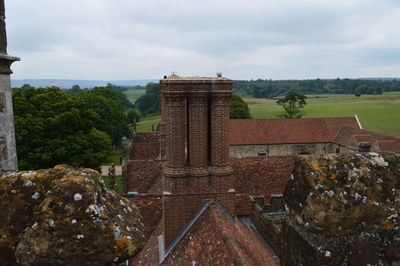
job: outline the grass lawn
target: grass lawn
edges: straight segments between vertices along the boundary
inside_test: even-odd
[[[154,128],[156,129],[158,124],[160,121],[160,115],[156,115],[158,116],[152,116],[146,117],[141,119],[141,121],[137,123],[137,130],[138,132],[147,131],[151,131],[154,124]]]
[[[121,165],[121,155],[117,153],[114,150],[108,157],[106,163],[105,161],[104,165],[111,165],[113,163],[115,165]]]
[[[357,114],[364,129],[400,137],[400,93],[385,93],[381,95],[363,95],[359,97],[352,95],[318,95],[318,99],[315,95],[308,95],[307,104],[304,109],[306,119],[307,118],[353,116]],[[276,104],[276,100],[266,99],[245,98],[244,100],[248,103],[253,118],[275,118],[282,113],[282,107]]]
[[[117,189],[116,191],[119,193],[122,193],[123,191],[121,180],[122,176],[120,175],[118,175],[114,178],[116,179]],[[102,176],[105,183],[108,188],[109,188],[109,177],[107,176]]]
[[[308,95],[307,104],[304,109],[306,119],[307,118],[332,117],[344,117],[353,116],[357,114],[364,129],[400,137],[400,92],[393,92],[380,95],[363,95],[359,97],[352,95]],[[243,98],[248,104],[253,118],[277,118],[279,114],[283,114],[283,108],[276,104],[276,100],[267,99]],[[150,131],[154,123],[155,128],[160,120],[160,116],[145,117],[138,124],[137,131]]]
[[[146,90],[128,90],[124,92],[126,95],[128,99],[131,103],[135,103],[135,102],[140,96],[144,95],[145,91]]]

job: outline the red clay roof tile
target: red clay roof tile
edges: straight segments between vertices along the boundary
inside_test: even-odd
[[[230,145],[272,144],[291,143],[310,143],[331,142],[341,127],[346,125],[357,128],[359,127],[356,118],[352,117],[343,117],[339,118],[313,118],[291,119],[246,119],[230,120],[230,130],[229,141]]]

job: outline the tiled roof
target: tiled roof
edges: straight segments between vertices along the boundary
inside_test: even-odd
[[[235,189],[237,193],[244,193],[255,196],[263,196],[268,199],[271,194],[282,194],[289,179],[294,165],[295,156],[273,156],[269,157],[256,157],[231,159],[231,164],[234,170],[232,176],[235,181]]]
[[[239,220],[233,225],[218,208],[210,207],[200,217],[166,258],[163,264],[179,264],[190,265],[194,259],[197,265],[235,265],[239,264],[256,265],[277,265],[268,249],[264,247],[257,235],[242,224]],[[252,210],[249,195],[264,196],[267,200],[271,194],[282,194],[287,182],[290,177],[295,157],[280,157],[260,157],[231,159],[231,164],[234,170],[232,177],[235,181],[236,199],[236,210],[240,215],[249,214]],[[131,197],[138,206],[144,218],[146,239],[149,239],[143,251],[132,260],[132,265],[156,265],[158,261],[157,237],[161,234],[161,227],[155,228],[162,216],[162,198],[155,195],[136,195]],[[135,166],[136,171],[129,171],[130,177],[128,184],[132,189],[136,187],[145,192],[159,193],[161,181],[161,168],[163,161],[130,161],[132,170]],[[136,185],[132,185],[133,180]]]
[[[388,152],[386,151],[400,152],[400,141],[388,140],[380,140],[375,143],[379,146],[380,151],[381,151]]]
[[[278,265],[277,261],[273,258],[273,254],[264,244],[259,235],[252,230],[248,229],[238,218],[233,223],[224,212],[218,207],[216,203],[211,203],[194,223],[171,251],[167,255],[162,264],[163,265],[192,265],[193,261],[197,265]],[[157,265],[159,256],[158,251],[157,238],[161,233],[161,225],[159,225],[141,252],[131,260],[131,265]]]
[[[159,261],[158,240],[158,236],[162,234],[162,221],[159,221],[159,222],[157,226],[147,241],[145,245],[141,251],[135,256],[130,259],[130,261],[129,265],[141,265],[148,266],[159,265]]]
[[[231,158],[231,164],[234,170],[231,178],[234,178],[236,192],[241,194],[258,195],[264,195],[267,197],[271,194],[279,194],[283,193],[284,188],[290,176],[292,170],[295,156],[271,156],[269,157],[258,157],[236,158]],[[144,193],[161,194],[161,177],[163,161],[157,161],[149,160],[147,161],[137,160],[128,161],[128,191],[136,191],[140,193]]]
[[[127,185],[128,193],[133,191],[141,193],[147,193],[150,189],[157,181],[161,176],[163,161],[157,160],[129,160],[127,163],[127,176],[128,180]]]
[[[297,143],[318,143],[331,142],[339,130],[343,126],[348,126],[356,128],[359,128],[356,118],[352,117],[342,117],[340,118],[312,118],[290,119],[246,119],[230,120],[230,127],[229,144],[232,145],[270,144]]]
[[[147,240],[158,224],[162,217],[162,195],[146,194],[140,194],[138,195],[134,195],[128,196],[130,200],[132,200],[138,207],[143,218],[144,230],[145,237]]]
[[[355,139],[356,145],[361,142],[370,142],[371,144],[375,144],[379,147],[379,151],[385,151],[400,152],[400,138],[395,137],[382,134],[374,132],[356,128],[345,126],[340,129],[340,130],[336,136],[334,142],[344,146],[350,146]]]
[[[194,262],[198,265],[279,265],[273,257],[272,252],[268,250],[258,235],[253,231],[249,229],[238,219],[233,223],[219,207],[215,203],[211,203],[165,259],[163,264],[170,265],[189,265]]]

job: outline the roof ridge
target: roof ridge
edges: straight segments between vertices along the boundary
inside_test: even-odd
[[[354,117],[350,116],[344,116],[340,117],[314,117],[298,118],[294,118],[290,119],[291,121],[298,120],[320,120],[341,119],[346,118],[351,119],[355,119]],[[230,121],[241,121],[246,120],[244,121],[251,120],[253,121],[258,120],[289,120],[286,118],[253,118],[251,119],[230,119]]]
[[[174,248],[186,234],[192,227],[206,210],[213,204],[214,205],[227,217],[229,221],[235,224],[235,220],[233,217],[225,207],[217,200],[206,200],[200,207],[199,209],[186,224],[170,244],[166,250],[165,250],[163,258],[160,262],[161,263],[165,260]]]

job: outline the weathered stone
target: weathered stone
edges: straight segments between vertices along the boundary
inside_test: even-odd
[[[7,147],[6,138],[0,136],[0,160],[6,160],[7,158]]]
[[[0,53],[6,53],[7,41],[6,35],[5,20],[5,13],[4,0],[0,0]]]
[[[305,265],[362,265],[371,264],[390,265],[395,262],[399,263],[400,252],[400,155],[391,153],[367,153],[365,154],[348,154],[317,156],[300,156],[296,161],[292,177],[287,186],[284,195],[285,201],[289,211],[288,219],[283,223],[283,237],[285,241],[286,251],[283,264],[288,265],[301,262]]]
[[[140,250],[144,243],[142,218],[136,206],[128,200],[120,196],[115,192],[106,188],[100,175],[95,171],[88,169],[74,169],[64,166],[57,166],[53,169],[24,172],[19,172],[0,179],[0,252],[0,265],[19,264],[26,265],[105,265],[114,262],[119,263],[134,255]]]
[[[5,97],[5,93],[4,92],[0,92],[0,113],[3,113],[5,111],[6,107]]]

